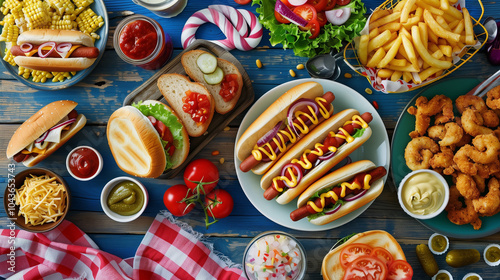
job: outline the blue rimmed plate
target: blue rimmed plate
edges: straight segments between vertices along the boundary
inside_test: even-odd
[[[48,79],[45,83],[37,82],[33,82],[31,77],[26,79],[18,75],[18,66],[13,66],[2,59],[5,54],[6,42],[0,42],[0,59],[6,70],[22,83],[30,87],[40,90],[58,90],[70,87],[85,78],[96,66],[102,57],[104,53],[107,41],[109,28],[109,21],[106,8],[104,4],[103,0],[95,0],[89,7],[98,15],[103,17],[104,24],[101,28],[97,30],[97,34],[100,36],[100,40],[96,40],[95,45],[99,50],[99,55],[93,64],[88,68],[77,72],[75,76],[62,82],[53,82]],[[0,28],[1,33],[2,28]]]

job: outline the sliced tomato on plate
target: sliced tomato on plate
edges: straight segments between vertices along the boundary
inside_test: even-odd
[[[308,4],[303,4],[305,5],[297,6],[297,7],[293,9],[293,12],[298,15],[302,18],[309,22],[310,21],[314,20],[317,18],[317,14],[316,10],[312,5]]]
[[[351,263],[347,268],[344,275],[343,280],[385,280],[387,276],[388,270],[385,264],[379,259],[375,257],[369,256],[360,256]]]
[[[327,3],[326,8],[325,6],[325,11],[327,11],[333,9],[337,3],[337,1],[335,0],[328,0]]]
[[[348,4],[352,1],[350,0],[337,0],[337,3],[336,4],[340,6],[343,6]]]
[[[371,253],[373,249],[372,247],[366,244],[360,243],[355,243],[348,245],[341,250],[340,255],[340,261],[341,265],[344,269],[347,268],[350,263],[351,263],[359,257],[364,256],[369,256]]]
[[[378,258],[385,263],[388,268],[389,266],[393,260],[394,259],[392,255],[389,251],[384,248],[380,247],[377,247],[373,249],[370,255]]]
[[[322,27],[328,22],[326,15],[324,11],[320,11],[322,12],[317,12],[317,20],[321,28]]]
[[[308,0],[308,2],[306,3],[313,5],[313,6],[316,10],[316,12],[326,11],[325,10],[325,9],[329,0]]]
[[[275,18],[276,18],[278,22],[285,24],[291,23],[290,22],[290,21],[284,17],[279,13],[275,10],[274,12]]]
[[[387,280],[411,280],[413,275],[413,270],[410,264],[404,260],[394,260],[390,265],[388,271]]]
[[[307,25],[305,27],[301,27],[299,26],[300,29],[304,31],[310,31],[312,35],[308,37],[310,38],[308,39],[313,39],[317,37],[319,35],[321,28],[321,27],[319,23],[316,19],[309,21]]]

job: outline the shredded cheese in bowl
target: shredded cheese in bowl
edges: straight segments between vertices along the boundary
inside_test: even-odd
[[[25,223],[33,226],[40,225],[51,222],[56,222],[59,217],[64,215],[67,199],[67,192],[64,186],[56,181],[57,177],[52,177],[46,174],[45,175],[37,176],[30,174],[30,176],[26,177],[24,183],[20,188],[16,190],[15,200],[17,205],[19,205],[19,216],[23,216],[25,219]]]

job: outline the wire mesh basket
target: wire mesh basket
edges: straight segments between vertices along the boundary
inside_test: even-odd
[[[387,93],[399,93],[414,90],[430,84],[443,78],[455,71],[475,55],[487,41],[488,37],[488,34],[485,28],[480,22],[484,12],[484,7],[481,0],[477,0],[481,8],[481,13],[478,19],[476,19],[471,15],[470,17],[472,21],[474,30],[474,37],[477,43],[475,46],[465,46],[460,53],[456,54],[459,60],[453,64],[450,68],[443,71],[441,75],[430,78],[418,84],[404,82],[401,77],[397,82],[402,85],[401,90],[393,91],[386,89],[385,85],[376,78],[377,69],[373,68],[367,68],[361,64],[355,47],[353,43],[349,43],[344,49],[344,60],[349,67],[359,74],[365,77],[375,90],[381,91]],[[393,9],[401,0],[387,0],[374,10],[386,10]]]

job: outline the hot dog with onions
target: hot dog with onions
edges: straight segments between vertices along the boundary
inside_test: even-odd
[[[11,47],[11,53],[15,56],[14,60],[17,65],[29,69],[53,72],[70,72],[83,70],[91,66],[99,55],[99,49],[95,47],[92,37],[79,31],[64,30],[36,29],[34,30],[26,31],[20,34],[17,41],[17,46]]]
[[[370,112],[360,114],[357,110],[351,109],[346,109],[336,114],[316,127],[313,131],[304,137],[289,150],[280,159],[261,179],[261,187],[265,190],[264,196],[267,200],[271,200],[277,197],[276,201],[281,204],[288,203],[298,196],[312,184],[325,174],[370,138],[372,131],[369,125],[373,118]]]
[[[7,158],[11,158],[17,162],[21,162],[26,166],[31,167],[37,164],[54,152],[86,125],[86,118],[83,114],[79,114],[75,109],[78,103],[67,100],[62,100],[53,102],[45,106],[22,124],[14,133],[8,145],[6,152]]]
[[[368,160],[362,160],[347,165],[340,168],[323,177],[314,183],[305,191],[300,196],[297,204],[298,208],[291,213],[290,217],[293,221],[297,221],[307,217],[310,222],[316,225],[323,225],[333,221],[363,206],[372,201],[379,196],[383,189],[384,185],[383,177],[387,174],[387,170],[383,167],[376,167],[374,163]]]
[[[331,103],[336,98],[332,92],[324,93],[323,88],[318,82],[307,82],[296,86],[289,90],[274,102],[250,125],[242,135],[236,145],[237,157],[241,161],[240,168],[243,172],[247,172],[251,170],[256,174],[261,175],[265,173],[283,154],[303,136],[324,120],[329,118],[333,112],[333,107]]]

